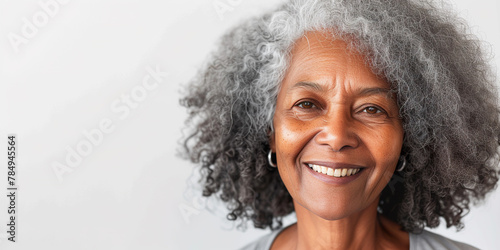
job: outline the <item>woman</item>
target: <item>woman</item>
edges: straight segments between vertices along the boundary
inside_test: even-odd
[[[426,227],[437,227],[442,217],[448,226],[463,227],[462,218],[468,212],[470,203],[480,200],[495,187],[498,179],[499,112],[493,77],[477,40],[467,33],[461,21],[426,2],[416,1],[304,1],[290,1],[271,13],[245,22],[223,37],[219,48],[199,75],[189,86],[189,92],[182,102],[190,112],[188,123],[194,131],[184,143],[191,161],[201,164],[205,196],[216,195],[228,204],[230,220],[251,220],[256,228],[271,227],[275,232],[249,245],[245,249],[474,249],[470,246],[422,230]],[[293,212],[297,215],[297,223],[283,229],[281,218]]]

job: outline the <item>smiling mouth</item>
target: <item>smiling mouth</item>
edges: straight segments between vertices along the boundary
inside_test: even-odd
[[[354,175],[360,172],[362,168],[337,168],[335,169],[319,165],[311,164],[307,164],[309,168],[319,173],[325,174],[326,175],[340,178],[349,176]]]

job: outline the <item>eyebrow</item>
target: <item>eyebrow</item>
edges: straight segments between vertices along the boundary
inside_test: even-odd
[[[319,92],[325,91],[325,90],[322,85],[318,84],[319,83],[309,82],[305,82],[301,81],[294,84],[288,91],[291,91],[297,88],[303,88],[310,89],[316,91],[321,91]]]
[[[359,95],[364,96],[372,95],[375,94],[379,94],[384,96],[390,99],[394,99],[394,96],[392,95],[393,91],[391,89],[385,88],[380,88],[377,87],[373,88],[366,88],[362,89],[359,93]]]
[[[378,95],[382,95],[390,99],[394,99],[393,94],[392,96],[393,91],[391,89],[385,88],[374,87],[372,88],[365,88],[361,89],[358,93],[358,95],[363,96],[374,95],[374,94]],[[314,91],[322,92],[326,91],[323,85],[313,82],[306,82],[300,81],[302,82],[298,82],[291,87],[288,91],[291,91],[297,88],[303,88],[310,89]]]

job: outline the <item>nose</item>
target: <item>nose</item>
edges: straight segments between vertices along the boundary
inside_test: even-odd
[[[358,147],[360,143],[359,137],[357,135],[353,120],[350,115],[350,113],[340,109],[338,109],[329,111],[327,115],[325,115],[321,121],[320,130],[315,137],[316,142],[321,145],[326,145],[330,147],[334,152],[339,152],[349,148],[353,149]]]

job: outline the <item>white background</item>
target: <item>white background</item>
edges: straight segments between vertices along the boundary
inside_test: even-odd
[[[175,156],[186,113],[179,105],[180,86],[191,78],[222,33],[243,19],[272,8],[280,1],[257,0],[123,1],[72,1],[62,3],[48,15],[38,1],[2,0],[0,5],[0,148],[6,151],[6,134],[15,133],[18,138],[17,180],[18,190],[17,210],[18,214],[16,243],[7,242],[6,153],[1,153],[0,191],[0,249],[235,249],[268,232],[253,229],[251,224],[246,232],[236,231],[236,225],[225,220],[225,210],[214,201],[199,199],[192,165]],[[466,228],[459,233],[453,228],[436,230],[442,234],[485,249],[494,249],[500,245],[500,191],[496,190],[485,204],[472,210],[465,220]],[[468,20],[474,33],[491,45],[494,54],[500,55],[500,6],[495,0],[457,1],[452,3],[460,15]],[[56,162],[64,164],[69,153],[85,144],[90,145],[85,156],[58,180],[53,168]],[[92,146],[83,133],[97,130],[102,119],[111,123],[112,129]],[[170,73],[159,78],[157,87],[141,92],[144,78],[149,78],[148,67]],[[23,43],[13,46],[8,37],[23,36],[24,18],[32,24],[34,18],[38,26],[24,37]],[[231,9],[219,15],[214,7],[215,3],[227,4]],[[124,94],[136,96],[128,107],[121,98]],[[500,66],[498,55],[492,62]]]

